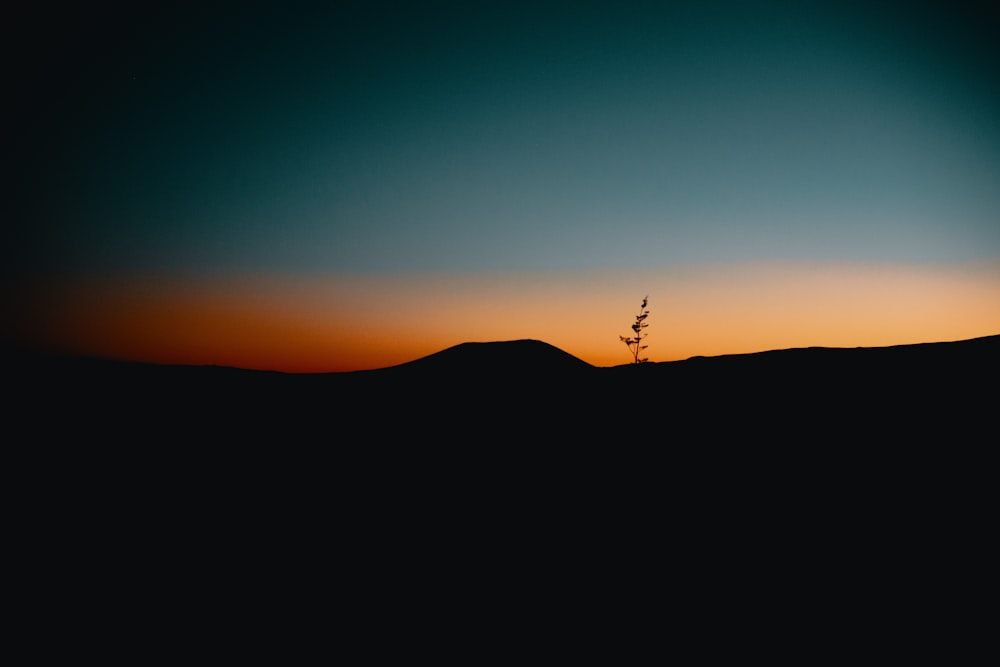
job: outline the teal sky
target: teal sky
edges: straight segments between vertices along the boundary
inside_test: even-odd
[[[581,270],[737,261],[822,261],[957,262],[1000,258],[1000,21],[988,2],[872,2],[573,2],[420,2],[296,3],[164,3],[161,10],[91,4],[70,14],[15,15],[4,59],[15,64],[5,146],[8,195],[4,205],[13,230],[4,251],[7,266],[33,271],[284,272],[376,274],[390,272]]]

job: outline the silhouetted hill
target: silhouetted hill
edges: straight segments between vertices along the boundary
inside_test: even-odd
[[[962,341],[875,347],[841,348],[810,347],[708,357],[697,356],[683,361],[645,364],[635,369],[659,380],[672,379],[702,383],[735,382],[742,386],[750,384],[762,388],[776,389],[776,383],[795,382],[807,389],[827,389],[834,385],[845,391],[869,392],[881,386],[888,390],[908,390],[925,384],[928,391],[937,392],[947,387],[931,384],[940,380],[959,381],[958,386],[950,385],[951,390],[976,387],[977,392],[987,369],[995,369],[1000,357],[1000,335]],[[629,367],[615,367],[617,373],[626,372]]]
[[[1000,368],[1000,335],[970,340],[870,348],[801,348],[605,368],[595,367],[551,345],[537,340],[464,343],[396,367],[348,373],[293,374],[208,366],[170,366],[89,359],[18,357],[10,364],[14,411],[43,432],[71,426],[78,432],[212,439],[314,437],[323,432],[326,440],[351,441],[368,432],[377,437],[479,441],[500,435],[524,442],[549,439],[627,438],[634,428],[655,442],[695,442],[717,438],[755,439],[889,438],[938,432],[967,432],[992,412],[993,384]]]
[[[466,342],[416,360],[383,370],[397,373],[442,373],[453,376],[461,376],[485,374],[490,375],[576,373],[593,367],[582,360],[550,344],[536,340],[515,340],[498,342]]]
[[[836,438],[848,441],[897,441],[911,437],[951,437],[975,432],[992,411],[988,378],[1000,371],[1000,335],[961,341],[863,348],[801,348],[712,357],[696,357],[687,360],[612,369],[620,383],[631,382],[705,419],[709,432],[737,433],[742,423],[745,433],[770,434],[786,439],[798,434],[804,442]]]

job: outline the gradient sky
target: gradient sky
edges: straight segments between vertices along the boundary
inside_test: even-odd
[[[542,339],[600,366],[629,361],[621,342],[644,295],[650,295],[651,360],[809,345],[877,345],[967,338],[1000,332],[1000,20],[987,2],[871,2],[552,2],[160,3],[162,8],[98,3],[60,12],[13,13],[4,53],[14,100],[5,110],[5,215],[12,229],[3,251],[8,331],[59,349],[135,359],[303,371],[369,368],[399,363],[468,340]]]

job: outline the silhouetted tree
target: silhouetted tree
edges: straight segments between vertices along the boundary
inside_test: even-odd
[[[648,361],[648,359],[639,357],[640,352],[649,346],[641,344],[648,334],[643,333],[643,329],[648,326],[645,321],[649,314],[647,307],[648,300],[648,296],[643,299],[638,316],[637,314],[634,324],[631,327],[635,335],[631,337],[620,336],[620,340],[627,345],[633,357],[633,363],[642,363]]]

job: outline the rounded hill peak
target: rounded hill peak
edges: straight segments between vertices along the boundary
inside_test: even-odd
[[[507,341],[477,342],[465,342],[394,368],[454,374],[482,373],[534,373],[553,371],[563,372],[582,369],[593,368],[590,364],[548,343],[530,339]]]

